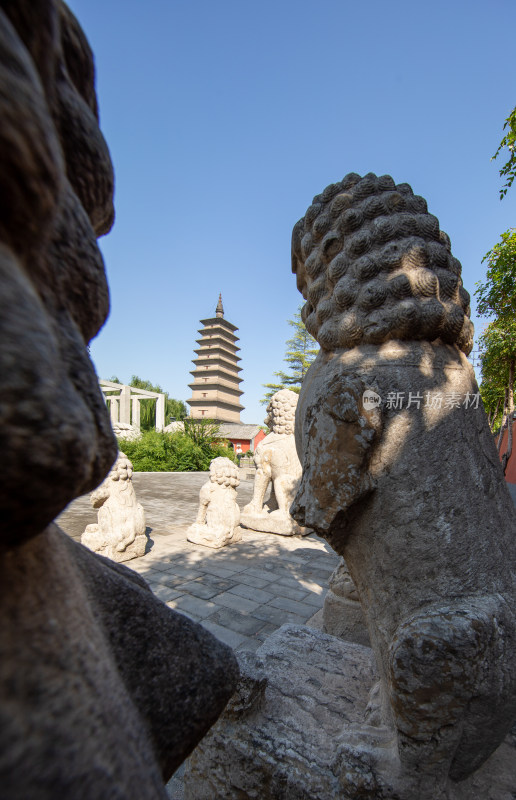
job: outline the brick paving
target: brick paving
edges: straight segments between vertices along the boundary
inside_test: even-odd
[[[197,514],[199,489],[207,478],[207,473],[134,473],[133,482],[138,499],[145,509],[149,543],[145,556],[125,563],[145,578],[156,595],[170,607],[198,622],[235,650],[256,650],[270,633],[286,622],[305,623],[322,607],[330,575],[339,559],[326,542],[312,534],[307,537],[288,537],[243,530],[244,536],[240,543],[217,550],[186,542],[186,530]],[[73,501],[57,521],[69,535],[78,540],[86,525],[97,520],[97,513],[90,505],[88,495]],[[253,481],[242,480],[238,489],[238,502],[241,508],[250,500],[253,490]]]

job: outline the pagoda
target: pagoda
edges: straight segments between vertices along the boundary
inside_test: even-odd
[[[193,396],[187,401],[190,407],[190,417],[195,418],[207,418],[225,422],[240,423],[240,414],[244,407],[239,403],[242,392],[239,387],[242,380],[239,376],[241,369],[237,364],[241,359],[237,354],[240,349],[236,344],[239,339],[234,333],[239,329],[224,318],[224,311],[220,294],[214,317],[200,320],[202,327],[199,331],[201,338],[196,341],[199,347],[194,351],[197,357],[192,360],[196,367],[192,372],[193,382],[189,384]]]

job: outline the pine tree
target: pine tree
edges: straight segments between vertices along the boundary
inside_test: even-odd
[[[268,403],[273,394],[282,389],[287,388],[295,392],[299,393],[304,376],[319,351],[318,343],[306,329],[301,317],[301,305],[294,315],[294,319],[287,321],[294,330],[293,336],[286,341],[286,350],[284,359],[288,366],[289,372],[278,371],[273,374],[278,379],[277,383],[264,384],[264,388],[268,390],[261,402],[264,404]]]

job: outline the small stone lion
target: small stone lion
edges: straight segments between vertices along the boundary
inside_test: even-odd
[[[304,472],[290,513],[302,524],[313,526],[345,559],[362,604],[381,677],[381,717],[385,730],[383,755],[392,746],[393,772],[405,787],[391,796],[430,798],[455,796],[449,787],[475,772],[501,743],[516,717],[516,638],[514,565],[516,558],[514,508],[506,488],[472,368],[465,356],[471,351],[473,330],[469,317],[469,295],[462,286],[460,262],[451,255],[450,240],[407,183],[396,185],[390,176],[350,174],[318,195],[293,230],[292,267],[306,302],[301,315],[322,349],[303,380],[296,416],[296,445]],[[359,735],[379,771],[381,758],[374,742],[381,733],[366,724]]]
[[[91,495],[91,505],[98,510],[98,523],[88,525],[81,539],[81,543],[96,552],[118,562],[126,561],[144,555],[147,540],[144,509],[137,501],[132,481],[133,467],[131,462],[124,453],[119,452],[117,459],[106,479],[102,483]]]
[[[267,417],[264,423],[272,430],[258,446],[254,458],[257,470],[255,478],[253,497],[250,503],[245,506],[242,513],[242,524],[251,529],[285,535],[305,533],[290,515],[289,510],[297,489],[301,476],[301,466],[295,447],[294,426],[298,395],[291,390],[283,389],[273,395],[267,407]],[[264,496],[270,484],[271,494],[268,504],[264,507]]]
[[[218,457],[210,462],[210,479],[201,488],[199,498],[199,507],[196,521],[188,528],[187,535],[188,541],[217,549],[241,541],[242,535],[239,527],[240,515],[240,510],[236,501],[239,478],[238,467],[227,457]]]

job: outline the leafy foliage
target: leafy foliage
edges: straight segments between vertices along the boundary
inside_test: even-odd
[[[501,235],[501,240],[484,258],[488,265],[486,282],[477,284],[476,295],[479,301],[478,308],[479,315],[496,317],[489,324],[480,338],[482,373],[481,394],[493,431],[500,426],[501,432],[508,426],[508,440],[507,449],[502,458],[502,465],[505,472],[512,453],[512,440],[514,409],[514,379],[516,364],[516,230],[510,229]],[[501,433],[498,440],[499,451],[502,441]]]
[[[502,319],[508,319],[516,315],[516,229],[510,229],[501,234],[501,239],[484,257],[482,262],[487,261],[488,266],[485,283],[477,282],[475,294],[478,300],[478,313],[482,316],[489,316],[494,315]]]
[[[168,424],[171,418],[177,421],[181,421],[185,419],[187,415],[187,410],[185,402],[183,401],[168,397],[168,393],[165,393],[165,424]]]
[[[211,460],[221,455],[235,461],[234,452],[219,439],[213,438],[207,434],[202,441],[194,441],[188,433],[177,432],[172,434],[151,430],[142,433],[141,439],[133,441],[120,439],[119,444],[120,448],[132,462],[135,471],[161,472],[166,471],[180,472],[195,471],[208,471]]]
[[[512,186],[516,173],[516,106],[510,113],[504,124],[503,129],[507,131],[500,144],[496,152],[492,158],[495,160],[504,148],[509,149],[509,158],[499,172],[500,176],[507,178],[506,182],[500,191],[500,200],[506,195],[508,190]]]
[[[185,434],[196,444],[200,446],[205,446],[205,444],[220,441],[220,424],[214,420],[188,417],[184,419]]]
[[[488,324],[485,330],[479,339],[481,354],[482,381],[480,390],[485,409],[489,416],[492,430],[500,429],[505,411],[506,395],[509,389],[510,365],[516,358],[516,318],[504,321],[498,319]]]
[[[502,458],[502,466],[505,473],[512,452],[514,405],[514,381],[516,369],[516,229],[510,229],[501,235],[501,240],[483,258],[488,264],[486,283],[477,283],[478,312],[480,316],[496,317],[488,325],[479,340],[481,351],[482,379],[480,389],[484,405],[488,413],[492,431],[499,427],[498,448],[500,453],[503,430],[508,427],[507,449]],[[497,157],[506,146],[511,154],[500,172],[500,176],[508,178],[500,191],[500,200],[504,197],[516,177],[516,106],[505,121],[504,128],[507,132],[503,138],[493,158]]]
[[[133,375],[129,384],[131,387],[138,388],[148,391],[163,393],[165,394],[165,424],[168,424],[171,416],[180,421],[185,418],[187,413],[186,406],[184,402],[169,397],[167,392],[163,392],[161,386],[153,384],[149,381],[141,379],[137,376]],[[155,426],[156,401],[150,398],[140,403],[140,426],[141,430],[153,430]]]
[[[281,371],[275,372],[274,376],[280,380],[276,383],[269,383],[263,385],[268,390],[261,402],[264,404],[268,403],[273,394],[282,389],[287,388],[295,392],[299,393],[304,376],[319,351],[318,343],[311,334],[307,331],[301,318],[301,305],[295,314],[293,320],[288,320],[288,324],[294,328],[294,334],[286,341],[286,350],[284,359],[288,366],[289,372]]]

